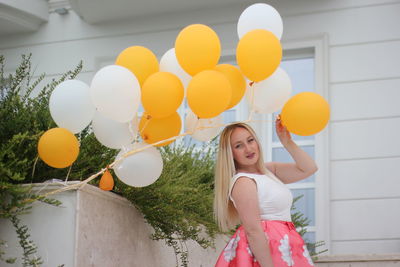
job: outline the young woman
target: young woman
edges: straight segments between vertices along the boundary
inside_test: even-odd
[[[303,240],[297,232],[291,220],[290,210],[293,198],[291,193],[285,184],[296,182],[308,177],[317,171],[317,167],[313,159],[293,142],[289,133],[278,118],[276,122],[276,132],[282,144],[294,159],[295,163],[286,163],[274,162],[264,163],[260,144],[253,129],[244,123],[236,123],[228,126],[221,132],[215,175],[215,191],[214,208],[215,216],[220,228],[225,231],[230,229],[239,223],[241,224],[217,260],[216,267],[285,267],[289,266],[300,267],[314,266]]]

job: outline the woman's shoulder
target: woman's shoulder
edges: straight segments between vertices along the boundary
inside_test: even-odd
[[[239,172],[235,174],[232,176],[232,179],[242,177],[246,177],[250,178],[254,175],[250,173],[240,172]]]
[[[242,178],[240,177],[249,178],[257,182],[262,181],[263,183],[268,182],[274,180],[279,183],[283,183],[272,173],[270,172],[272,171],[268,171],[264,174],[252,173],[243,172],[239,172],[234,175],[231,179],[231,183],[235,183],[237,179]]]
[[[257,180],[261,178],[267,176],[264,174],[249,173],[243,172],[237,172],[231,179],[232,183],[233,182],[240,178],[249,178],[255,180]]]
[[[249,179],[253,181],[257,186],[259,178],[257,177],[258,175],[250,173],[240,172],[238,172],[231,178],[229,188],[229,196],[231,200],[233,200],[231,197],[232,191],[235,186],[238,183],[236,183],[239,179],[240,178]]]

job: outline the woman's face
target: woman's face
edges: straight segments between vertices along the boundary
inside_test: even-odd
[[[248,170],[253,170],[259,158],[259,148],[257,143],[253,135],[246,129],[241,127],[237,127],[232,131],[230,142],[233,155],[236,164],[237,169]]]

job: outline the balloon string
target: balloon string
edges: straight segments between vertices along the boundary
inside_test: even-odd
[[[36,167],[37,161],[38,163],[39,156],[37,156],[34,162],[34,163],[31,176],[31,184],[33,181],[34,175]]]
[[[64,182],[65,186],[67,182],[72,168],[73,164],[72,163],[69,169],[65,180]]]
[[[198,126],[200,122],[200,118],[196,116],[197,118],[197,120],[194,127],[193,126],[193,130],[191,134],[195,133],[197,129],[198,130],[201,130],[202,128],[201,127],[203,126],[199,126],[198,128]]]
[[[252,121],[252,117],[254,112],[254,108],[253,110],[252,108],[249,114],[248,120],[246,121]]]
[[[254,93],[255,89],[253,88],[254,82],[250,82],[249,84],[250,88],[248,89],[250,89],[251,103],[252,107],[254,104]]]
[[[130,133],[130,135],[131,133],[133,137],[134,135],[134,142],[137,138],[138,140],[138,132],[135,132],[133,127],[135,122],[137,121],[137,117],[135,114],[135,117],[129,122],[128,123],[128,129]]]
[[[253,85],[255,82],[253,81],[249,83],[250,89],[249,87],[250,93],[250,97],[251,107],[252,107],[249,114],[248,120],[250,121],[253,115],[254,111],[254,100],[255,88],[254,90]]]
[[[137,138],[135,143],[138,142],[139,136],[142,136],[143,131],[145,130],[147,126],[151,119],[151,116],[150,115],[146,115],[146,119],[145,123],[141,129],[139,129]],[[145,139],[144,137],[143,139]]]

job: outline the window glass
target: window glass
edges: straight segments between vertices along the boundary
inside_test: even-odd
[[[222,115],[223,123],[226,124],[236,121],[237,121],[236,114],[236,110],[232,109],[225,111]]]
[[[315,232],[306,232],[303,237],[306,243],[315,243],[316,241]],[[315,248],[308,248],[310,254],[311,253],[315,253]]]
[[[315,243],[315,232],[307,232],[306,234],[305,232],[304,238],[305,242],[310,243]]]
[[[306,91],[314,91],[314,58],[303,58],[301,59],[291,59],[282,61],[280,67],[286,71],[290,78],[292,83],[292,95],[298,94],[298,93]]]
[[[287,151],[287,150],[282,147],[277,147],[279,148],[273,148],[272,151],[272,157],[273,161],[282,162],[294,162],[294,161],[291,156]],[[306,152],[313,158],[314,158],[314,147],[315,146],[312,145],[308,146],[301,146],[302,149]],[[311,176],[298,182],[299,183],[306,183],[315,182],[315,174]]]
[[[295,198],[299,196],[303,196],[295,202],[294,205],[296,209],[294,210],[300,212],[305,215],[304,216],[308,218],[310,222],[309,223],[310,227],[315,225],[315,189],[313,188],[309,188],[305,189],[292,189],[293,198]]]

